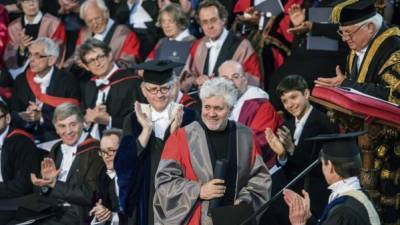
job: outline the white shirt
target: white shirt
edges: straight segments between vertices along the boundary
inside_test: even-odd
[[[110,88],[110,86],[98,91],[96,102],[96,106],[97,105],[105,104],[107,99]],[[120,68],[115,64],[114,64],[112,69],[111,70],[106,76],[104,79],[96,79],[96,84],[98,80],[103,80],[100,83],[108,84],[109,82],[109,78]],[[93,138],[100,140],[100,136],[99,125],[98,123],[95,123],[93,126],[91,131],[90,134]],[[110,115],[109,123],[108,123],[106,128],[109,129],[111,128],[112,124],[112,119]]]
[[[43,16],[43,14],[40,10],[37,15],[35,17],[32,22],[28,21],[27,17],[25,15],[24,18],[24,23],[27,24],[38,24],[41,20]]]
[[[151,117],[153,124],[155,136],[158,138],[163,139],[166,130],[169,126],[171,121],[170,122],[170,117],[169,113],[171,109],[171,104],[167,104],[169,105],[161,112],[158,112],[151,107]]]
[[[357,72],[358,72],[360,68],[362,63],[365,56],[365,54],[367,50],[368,46],[364,48],[357,52],[356,50],[356,52],[357,58],[358,56],[357,61]]]
[[[0,182],[3,182],[3,180],[1,168],[1,163],[2,149],[4,142],[5,139],[7,135],[9,130],[9,126],[6,127],[6,128],[0,136]]]
[[[293,135],[293,139],[295,146],[297,146],[305,124],[309,117],[313,108],[314,107],[310,105],[309,109],[305,113],[299,121],[296,117],[295,120],[295,125],[296,127]]]
[[[332,193],[330,194],[328,203],[329,203],[338,197],[343,195],[345,193],[352,190],[360,190],[361,188],[359,180],[356,176],[348,178],[341,180],[329,186],[328,189],[332,190]]]
[[[137,4],[131,4],[127,3],[128,5],[128,7],[131,11],[129,19],[129,24],[131,24],[133,28],[135,28],[146,29],[147,27],[146,22],[150,22],[153,21],[153,20],[149,14],[147,12],[142,6],[142,0],[139,0],[135,3]],[[135,7],[133,10],[132,7]]]
[[[103,41],[109,30],[110,30],[114,23],[114,20],[113,20],[109,18],[105,29],[102,33],[98,34],[96,34],[92,37],[98,40]]]
[[[178,95],[175,102],[178,103],[180,103],[181,99],[182,99],[183,95],[182,91],[180,91],[179,90]]]
[[[209,52],[208,69],[208,73],[209,77],[211,75],[213,71],[219,54],[223,44],[227,37],[229,32],[228,32],[225,27],[221,35],[218,39],[214,41],[210,40],[207,42],[206,43],[206,47],[211,50]]]
[[[238,121],[242,107],[245,101],[252,99],[261,98],[269,99],[269,95],[263,90],[262,89],[255,86],[251,86],[249,85],[247,89],[239,98],[234,106],[229,119],[236,121]]]
[[[77,143],[75,145],[71,146],[64,144],[61,145],[61,149],[63,156],[60,168],[61,171],[57,178],[58,181],[66,182],[70,169],[74,160],[75,159],[78,145],[83,142],[86,138],[88,134],[83,132]]]
[[[176,38],[171,38],[170,40],[180,41],[184,41],[183,40],[191,35],[188,29],[186,29],[184,30],[175,37]]]
[[[40,85],[41,93],[44,94],[46,93],[47,88],[50,84],[51,78],[54,71],[54,67],[52,66],[50,70],[42,77],[41,77],[38,75],[37,75],[33,78],[34,82]]]

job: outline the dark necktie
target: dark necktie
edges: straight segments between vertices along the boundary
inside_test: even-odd
[[[353,59],[352,67],[350,75],[350,79],[352,80],[356,80],[358,75],[358,55],[356,54]]]

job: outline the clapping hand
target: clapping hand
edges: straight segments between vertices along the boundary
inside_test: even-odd
[[[54,188],[57,178],[61,170],[59,168],[57,171],[56,166],[54,160],[51,158],[44,158],[41,163],[41,177],[43,178],[37,178],[35,174],[31,173],[31,180],[34,185],[41,187],[49,187]]]
[[[336,77],[328,78],[319,77],[318,79],[313,82],[317,85],[316,86],[332,87],[336,87],[341,85],[342,83],[346,78],[346,77],[342,71],[341,70],[339,65],[337,65],[336,68]]]
[[[183,107],[181,104],[174,109],[173,114],[172,112],[173,118],[171,123],[170,132],[171,134],[177,131],[178,129],[181,125],[183,117]]]
[[[300,196],[300,195],[293,191],[288,189],[284,189],[283,193],[284,197],[284,199],[289,208],[289,219],[292,225],[305,225],[307,221],[311,216],[310,205],[310,200],[309,196],[307,192],[303,190],[302,192],[304,197]]]
[[[102,223],[107,221],[111,219],[112,214],[111,211],[104,206],[102,205],[102,201],[100,198],[96,203],[95,207],[92,208],[89,213],[90,217],[91,216],[95,215],[93,216],[95,217],[97,222],[102,222]]]

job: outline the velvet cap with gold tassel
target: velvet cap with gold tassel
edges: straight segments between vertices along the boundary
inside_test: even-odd
[[[341,26],[348,26],[353,25],[370,18],[376,15],[376,9],[373,0],[347,0],[336,5],[333,9],[331,14],[331,18],[332,22]]]

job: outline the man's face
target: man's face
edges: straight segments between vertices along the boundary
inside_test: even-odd
[[[199,21],[202,29],[206,37],[210,39],[215,40],[219,38],[223,31],[225,22],[219,17],[218,10],[215,6],[210,6],[212,7],[202,8],[199,13]]]
[[[0,134],[2,134],[10,123],[11,119],[10,114],[7,114],[3,112],[0,109]]]
[[[225,129],[230,111],[230,107],[222,96],[212,96],[214,97],[207,98],[203,100],[202,105],[202,112],[201,114],[202,120],[209,130],[215,130],[213,131],[221,130]]]
[[[347,44],[351,50],[359,51],[367,46],[370,40],[372,39],[374,31],[373,26],[371,23],[365,23],[367,24],[355,25],[345,26],[341,26],[338,31],[338,32],[341,36],[343,41],[347,43]]]
[[[100,154],[108,170],[113,170],[114,168],[113,164],[115,156],[119,146],[119,139],[117,135],[111,135],[107,136],[104,136],[101,138],[100,145],[101,150]]]
[[[78,141],[82,133],[83,129],[83,124],[80,120],[79,122],[77,115],[73,115],[61,120],[56,121],[55,126],[57,134],[59,135],[62,140],[63,144],[65,144],[71,146],[75,145]]]
[[[296,90],[289,91],[284,93],[280,98],[285,109],[293,116],[297,118],[300,118],[305,112],[309,103],[309,99],[308,101],[309,95],[309,90],[307,89],[303,92]]]
[[[39,74],[42,75],[46,73],[50,70],[51,66],[55,65],[56,59],[54,56],[50,56],[45,53],[45,49],[44,46],[38,43],[35,43],[29,46],[28,55],[30,62],[30,68],[35,74]]]
[[[222,65],[218,70],[218,72],[219,76],[232,81],[241,94],[242,94],[246,91],[247,87],[247,78],[245,75],[241,75],[236,67],[226,64],[224,65]]]
[[[169,13],[165,12],[164,11],[161,15],[160,19],[161,27],[166,37],[170,38],[174,38],[175,37],[181,32],[177,25],[177,22],[173,20],[173,18]]]
[[[90,6],[86,8],[86,11],[84,15],[84,19],[85,23],[92,32],[96,34],[101,34],[106,28],[108,20],[107,12],[102,11],[96,4],[91,4]]]
[[[27,16],[36,16],[38,14],[39,10],[39,0],[21,0],[21,6],[23,13]]]
[[[160,112],[164,110],[172,99],[171,98],[172,92],[170,84],[168,83],[161,85],[152,84],[152,83],[143,82],[141,88],[142,86],[142,91],[148,102],[156,111]]]
[[[94,48],[93,50],[87,53],[84,57],[84,62],[86,66],[86,69],[91,72],[94,76],[98,77],[102,77],[107,75],[112,68],[113,64],[112,63],[112,58],[111,53],[108,55],[105,54],[102,49],[98,48]]]

